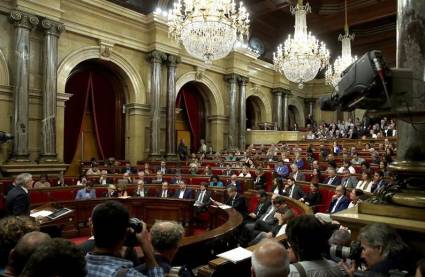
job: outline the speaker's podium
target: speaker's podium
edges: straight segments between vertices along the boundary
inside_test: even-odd
[[[74,229],[74,210],[63,207],[56,207],[53,203],[48,203],[31,210],[30,216],[32,217],[39,223],[41,231],[47,233],[53,237],[61,237],[62,233],[65,229],[69,230]]]

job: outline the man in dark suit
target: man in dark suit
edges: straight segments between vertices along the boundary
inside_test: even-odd
[[[184,183],[187,181],[183,180],[181,174],[176,174],[175,178],[172,179],[170,183],[173,184],[180,185],[178,184]]]
[[[346,190],[344,186],[340,185],[338,185],[335,190],[335,193],[332,200],[329,208],[328,213],[331,214],[341,211],[348,208],[350,201],[345,195],[346,194]]]
[[[240,192],[242,188],[241,187],[240,181],[238,180],[237,179],[237,175],[235,174],[234,173],[228,181],[226,186],[228,187],[231,186],[235,186],[238,192]]]
[[[298,166],[294,163],[295,164],[291,164],[291,172],[290,176],[296,181],[305,181],[305,177],[304,173],[300,172]]]
[[[161,198],[170,198],[172,195],[171,191],[168,188],[168,182],[164,181],[162,183],[162,189],[157,196]]]
[[[227,163],[226,165],[226,169],[224,171],[223,169],[223,174],[221,175],[228,176],[232,176],[234,173],[235,172],[231,169],[230,164]]]
[[[194,207],[195,216],[196,215],[200,212],[202,212],[206,211],[211,202],[211,193],[206,189],[208,186],[208,184],[204,182],[201,182],[200,186],[200,190],[196,193]]]
[[[376,194],[384,190],[388,185],[383,178],[384,178],[384,174],[383,171],[379,170],[374,173],[373,182],[371,189],[371,192]]]
[[[180,199],[192,199],[192,191],[189,187],[188,189],[186,185],[184,182],[179,184],[179,189],[175,191],[174,197]]]
[[[27,173],[23,173],[18,175],[15,180],[16,184],[8,193],[6,197],[6,206],[8,214],[16,216],[23,215],[30,215],[30,199],[28,193],[28,189],[31,188],[33,182],[31,174]]]
[[[348,168],[344,168],[343,171],[343,177],[341,180],[341,185],[342,185],[346,188],[355,188],[358,182],[358,181],[356,177],[351,175],[350,171]]]
[[[290,177],[291,178],[288,178],[286,182],[284,191],[284,195],[290,198],[296,199],[297,200],[303,197],[304,195],[304,194],[301,188],[297,185],[296,184],[294,178]]]
[[[246,202],[244,197],[237,192],[237,187],[233,185],[228,185],[227,190],[228,198],[225,204],[229,206],[230,206],[236,210],[242,215],[245,220],[248,216]]]
[[[329,167],[327,171],[329,176],[327,180],[323,183],[326,184],[336,186],[341,184],[341,178],[336,175],[336,171],[335,168]]]
[[[175,170],[166,167],[166,163],[165,161],[161,161],[160,167],[155,171],[159,172],[157,171],[161,172],[162,175],[169,174],[174,174],[175,172]]]
[[[257,194],[260,200],[254,212],[248,214],[249,218],[253,220],[255,220],[259,218],[267,211],[271,204],[271,202],[268,198],[268,197],[267,193],[263,190],[261,190],[257,192]]]

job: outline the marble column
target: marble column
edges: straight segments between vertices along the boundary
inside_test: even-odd
[[[283,128],[283,88],[274,88],[273,90],[272,88],[273,98],[273,121],[277,126],[277,130],[282,130]]]
[[[246,149],[246,87],[249,80],[247,77],[242,76],[238,76],[239,90],[239,103],[240,101],[239,110],[240,114],[239,118],[240,122],[239,131],[239,149],[242,151]]]
[[[42,131],[42,143],[40,160],[44,162],[57,161],[56,142],[56,119],[57,97],[57,76],[58,54],[58,39],[60,35],[64,30],[64,24],[47,19],[42,19],[41,24],[44,31],[43,60],[43,108]]]
[[[29,129],[28,122],[29,99],[30,55],[30,31],[39,23],[39,19],[33,15],[16,10],[10,12],[10,21],[15,25],[15,30],[14,61],[13,71],[14,89],[14,102],[13,129],[14,135],[12,157],[10,158],[14,161],[29,161],[28,138]]]
[[[225,75],[225,79],[228,83],[228,90],[230,102],[229,109],[229,133],[228,137],[229,141],[228,144],[229,150],[234,150],[238,147],[237,138],[237,130],[238,132],[237,125],[237,110],[238,112],[237,105],[237,75],[235,74],[228,74],[230,75]]]
[[[286,89],[284,89],[282,90],[283,100],[283,130],[288,131],[289,129],[289,115],[288,111],[289,99],[290,91]]]
[[[167,116],[166,127],[167,131],[166,136],[166,154],[168,160],[174,160],[177,158],[176,153],[176,130],[175,126],[176,118],[176,66],[179,61],[179,57],[172,55],[168,55],[167,62]]]
[[[423,97],[425,93],[425,41],[424,37],[425,29],[425,1],[421,0],[398,0],[397,23],[397,68],[406,69],[411,70],[411,86],[406,92],[406,88],[401,89],[404,93],[400,93],[392,96],[393,100],[393,109],[397,111],[410,114],[402,120],[397,120],[398,143],[396,161],[391,164],[390,168],[400,174],[406,175],[410,184],[412,184],[415,176],[423,175],[415,181],[417,186],[425,190],[423,185],[425,178],[423,169],[425,162],[425,130],[424,117],[416,114],[416,112],[422,113],[424,104]],[[413,124],[409,121],[418,122]],[[398,87],[403,84],[396,84]],[[405,108],[409,105],[409,109]]]
[[[162,63],[167,60],[167,55],[160,51],[155,50],[150,53],[148,57],[152,65],[151,80],[151,112],[152,116],[151,127],[151,139],[150,158],[154,160],[161,158],[160,151],[160,126],[161,118],[160,105],[161,83],[161,71]]]

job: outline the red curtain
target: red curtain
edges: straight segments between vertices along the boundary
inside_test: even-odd
[[[92,67],[84,68],[73,73],[66,83],[66,93],[72,94],[72,97],[66,102],[65,117],[64,159],[66,163],[71,163],[82,131],[82,126],[84,115],[87,110],[91,110],[92,114],[93,126],[99,152],[100,158],[104,159],[112,156],[121,159],[121,151],[117,148],[121,147],[120,142],[116,137],[116,129],[121,127],[121,117],[117,120],[116,115],[120,116],[121,111],[119,98],[114,91],[110,73]],[[119,145],[115,144],[117,140]]]
[[[83,118],[87,107],[89,92],[89,85],[91,77],[91,74],[82,74],[82,72],[76,72],[71,76],[69,81],[66,84],[65,92],[73,95],[66,103],[65,116],[65,125],[66,127],[64,131],[64,159],[65,163],[71,163],[75,152],[82,129]]]
[[[201,103],[202,99],[199,95],[197,90],[191,87],[184,86],[178,94],[176,106],[181,108],[183,103],[184,109],[188,120],[189,126],[191,133],[191,152],[197,152],[200,146],[201,133],[202,129],[202,111],[201,107],[202,107]]]

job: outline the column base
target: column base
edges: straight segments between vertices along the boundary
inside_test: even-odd
[[[166,160],[171,161],[177,161],[178,159],[177,154],[175,153],[167,153],[166,158]]]
[[[150,154],[148,159],[151,161],[158,161],[163,160],[164,157],[161,154],[157,153],[152,153]]]
[[[29,163],[33,162],[29,159],[29,154],[25,154],[27,155],[20,155],[12,156],[7,162],[7,164],[18,164],[25,163]]]
[[[40,163],[57,163],[59,162],[57,158],[57,155],[55,154],[41,154],[38,161]]]

